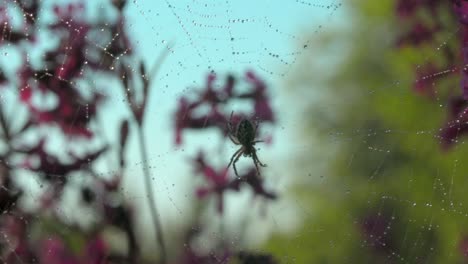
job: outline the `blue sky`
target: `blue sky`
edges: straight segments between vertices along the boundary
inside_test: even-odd
[[[136,41],[135,50],[147,65],[152,65],[161,52],[169,47],[171,52],[164,63],[153,85],[150,103],[146,118],[146,132],[149,148],[150,164],[159,204],[165,214],[166,222],[176,221],[186,211],[193,197],[193,187],[186,183],[192,181],[193,175],[187,161],[200,147],[216,153],[220,136],[216,133],[184,133],[184,145],[178,148],[174,147],[173,114],[178,98],[195,88],[204,85],[206,74],[212,70],[219,74],[221,80],[228,72],[240,76],[248,69],[253,70],[269,84],[273,101],[275,107],[295,107],[291,102],[285,102],[277,96],[286,89],[281,86],[289,70],[310,40],[306,39],[304,32],[327,30],[327,26],[335,20],[339,20],[340,10],[335,13],[333,5],[340,2],[332,0],[312,1],[315,5],[293,0],[282,1],[270,0],[248,1],[244,0],[222,1],[193,0],[163,1],[146,1],[129,1],[126,12],[128,26]],[[290,140],[285,129],[287,117],[279,113],[280,121],[276,128],[267,128],[274,136],[274,145],[260,149],[259,156],[270,166],[266,174],[275,174],[278,178],[285,164],[280,163],[283,158],[289,155],[287,146]],[[143,185],[140,158],[136,147],[138,142],[133,137],[127,180],[130,189],[128,196],[140,205],[144,206],[145,195],[141,192]],[[117,91],[112,102],[114,110],[109,117],[109,124],[118,119],[116,113],[125,108],[121,102],[121,95]],[[223,154],[214,161],[221,165],[226,163],[235,149],[233,145],[225,144]],[[227,112],[243,106],[228,106]],[[109,133],[115,129],[110,125]],[[245,159],[244,165],[252,161]]]

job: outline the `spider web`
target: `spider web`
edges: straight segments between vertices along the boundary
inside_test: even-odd
[[[334,23],[341,9],[342,3],[338,1],[290,1],[286,3],[277,3],[270,1],[218,1],[165,1],[159,5],[152,5],[143,1],[133,1],[129,7],[129,27],[141,41],[136,50],[152,64],[151,59],[157,57],[160,52],[167,49],[171,52],[157,78],[155,91],[150,101],[159,109],[149,113],[148,119],[159,120],[159,129],[154,129],[155,136],[148,139],[149,143],[160,148],[150,161],[155,176],[155,187],[162,194],[158,198],[168,219],[176,219],[190,210],[190,202],[193,198],[193,186],[187,183],[187,176],[192,177],[189,167],[178,175],[169,177],[164,175],[167,170],[186,162],[188,156],[196,152],[209,141],[218,138],[216,134],[199,136],[187,134],[187,141],[192,143],[180,149],[174,149],[171,138],[163,128],[171,127],[173,120],[169,115],[163,113],[173,112],[175,102],[167,98],[176,98],[204,85],[206,74],[213,71],[223,76],[228,73],[241,74],[246,70],[253,70],[268,81],[274,104],[286,107],[279,96],[279,86],[303,52],[308,49],[313,36],[302,34],[305,30],[319,34],[325,30],[330,23]],[[247,193],[227,197],[227,211],[222,218],[209,218],[213,223],[202,240],[206,248],[210,248],[209,240],[225,239],[219,229],[221,225],[229,233],[230,243],[242,246],[260,243],[268,237],[272,229],[292,230],[298,222],[295,206],[287,206],[295,203],[291,201],[280,202],[276,207],[285,212],[291,211],[290,217],[279,217],[277,213],[267,214],[276,216],[257,219],[261,212],[266,213],[267,205],[260,201],[256,202],[256,213],[243,212],[245,207],[253,198]],[[263,160],[282,160],[287,153],[287,132],[283,123],[288,117],[279,113],[281,120],[276,129],[283,128],[273,132],[277,142],[271,146],[261,147],[259,154]],[[269,166],[268,172],[272,187],[288,186],[288,180],[281,176],[287,168]],[[222,150],[223,159],[216,160],[222,166],[236,150],[232,145],[225,145]],[[251,228],[258,231],[254,236],[245,237]],[[253,223],[249,228],[239,232],[248,220]],[[246,165],[248,161],[241,159],[238,166]],[[242,109],[242,105],[232,105],[233,109]],[[293,21],[284,23],[286,16]],[[215,143],[211,149],[216,152],[217,147]],[[284,5],[289,10],[285,14]],[[269,150],[262,153],[262,149]]]
[[[346,241],[357,242],[357,247],[372,248],[397,242],[407,248],[390,249],[381,253],[385,258],[404,263],[444,263],[438,253],[448,246],[453,253],[443,255],[456,259],[467,252],[462,248],[466,229],[463,224],[468,212],[460,195],[466,183],[463,170],[465,141],[461,138],[451,152],[445,154],[440,148],[440,129],[444,124],[448,107],[447,97],[436,78],[454,73],[456,66],[449,65],[427,75],[406,77],[389,76],[380,83],[365,90],[349,89],[367,95],[382,94],[393,100],[383,115],[389,115],[413,103],[421,104],[411,87],[428,79],[436,91],[432,103],[434,108],[440,108],[438,115],[440,125],[427,125],[415,122],[374,124],[375,120],[352,120],[346,128],[339,127],[340,110],[348,111],[346,98],[354,99],[353,95],[341,90],[344,99],[336,100],[337,94],[327,94],[327,88],[334,89],[326,81],[341,64],[345,64],[340,55],[346,53],[346,43],[327,42],[329,45],[318,46],[315,40],[337,32],[353,31],[349,10],[354,7],[337,1],[290,1],[279,3],[271,1],[242,2],[226,1],[166,1],[160,6],[153,7],[142,1],[134,1],[129,8],[129,26],[140,41],[137,45],[142,57],[153,59],[163,50],[170,49],[170,55],[159,73],[152,99],[154,112],[149,115],[149,120],[159,120],[159,128],[154,128],[155,136],[149,139],[150,145],[158,146],[150,160],[160,203],[168,219],[176,219],[191,210],[192,188],[186,184],[190,171],[169,178],[165,172],[184,163],[187,156],[218,136],[214,134],[207,136],[187,135],[190,146],[174,150],[169,135],[157,132],[171,126],[172,119],[166,114],[174,109],[173,101],[165,98],[176,98],[204,85],[204,74],[211,71],[240,73],[247,69],[258,71],[269,83],[273,99],[280,118],[273,136],[275,143],[271,146],[262,146],[258,154],[269,167],[265,172],[272,186],[282,192],[282,198],[271,207],[255,200],[254,213],[249,212],[251,197],[246,193],[228,198],[228,210],[222,218],[214,218],[203,244],[210,249],[209,240],[226,239],[237,245],[257,245],[269,238],[273,230],[286,233],[291,232],[301,239],[287,238],[282,261],[295,263],[294,256],[288,251],[305,246],[296,243],[302,239],[323,234],[326,239],[324,248],[332,252]],[[337,223],[353,226],[363,234],[355,236],[350,229],[333,238],[333,227],[324,223],[328,218],[320,219],[322,197],[302,200],[289,192],[298,182],[328,198],[320,189],[335,193],[340,198],[331,202],[346,204],[346,199],[359,199],[356,210],[343,205],[341,215],[350,217]],[[452,44],[459,31],[456,27],[435,41],[429,48],[430,52],[410,68],[416,72],[422,70],[425,64],[442,58],[444,48]],[[420,155],[448,155],[444,165],[436,163],[432,172],[422,171],[414,158],[408,159],[404,154],[410,147],[422,149]],[[362,179],[353,183],[356,172],[338,172],[330,168],[341,151],[346,152],[345,161],[349,169],[364,168]],[[377,186],[383,178],[402,174],[399,182],[388,182],[414,195],[403,194],[392,189],[383,189]],[[320,116],[313,121],[329,121],[324,137],[308,127],[321,126],[315,123],[310,124],[304,113]],[[307,84],[296,82],[297,72],[308,67],[304,78],[319,89],[306,89]],[[223,164],[236,149],[226,144],[218,164]],[[449,242],[435,242],[437,235],[444,232],[451,233]],[[455,231],[447,231],[448,222],[445,218],[454,219]],[[342,173],[344,184],[338,184],[332,175]],[[375,104],[368,103],[368,112],[380,111]],[[336,258],[341,262],[349,261],[350,257],[344,254]],[[134,200],[141,204],[145,197],[132,196]],[[138,171],[141,164],[136,162],[131,171]],[[434,144],[423,145],[419,142],[421,138]],[[342,150],[351,143],[353,147],[347,152]],[[394,167],[405,170],[396,175]],[[240,227],[247,223],[249,227],[240,232]],[[406,146],[401,151],[400,141],[405,141]],[[373,67],[380,68],[385,63],[381,62]],[[311,135],[303,135],[302,130],[308,131]],[[231,106],[237,110],[244,106]],[[259,212],[265,214],[264,218],[258,216]],[[422,251],[427,259],[421,259]],[[387,136],[395,139],[386,141]],[[134,19],[131,14],[139,14]]]
[[[134,27],[135,33],[142,36],[151,36],[147,49],[143,42],[141,49],[143,53],[150,54],[156,49],[164,49],[168,43],[172,43],[170,56],[165,65],[166,72],[162,72],[157,82],[162,89],[162,93],[168,97],[176,97],[188,92],[187,88],[203,86],[204,78],[193,78],[214,70],[220,73],[241,73],[248,69],[253,69],[266,78],[272,86],[273,99],[277,105],[283,102],[275,95],[279,92],[275,85],[285,78],[297,59],[309,45],[311,39],[302,34],[301,29],[312,29],[317,35],[334,19],[341,5],[339,1],[306,2],[294,1],[286,3],[275,3],[270,1],[242,2],[222,1],[218,2],[202,1],[165,1],[165,5],[155,8],[145,6],[141,0],[132,6],[149,27]],[[220,221],[226,221],[225,225],[235,230],[246,221],[242,211],[250,199],[247,193],[231,206],[232,207]],[[205,143],[205,139],[193,136],[191,149],[182,149],[172,154],[175,156],[184,156],[195,151]],[[279,142],[271,148],[271,152],[284,153],[284,142],[281,138],[282,130],[276,136]],[[270,227],[262,220],[260,224],[255,226],[258,230],[263,229],[263,235],[258,235],[258,242],[268,235]],[[173,102],[155,98],[161,109],[173,107]],[[227,145],[224,151],[225,159],[218,161],[222,164],[236,150],[232,147]],[[282,182],[288,180],[278,178],[281,173],[277,172],[278,180],[273,180],[273,184],[281,186]],[[234,242],[239,243],[242,235],[237,233],[231,234]],[[281,22],[286,17],[297,17],[294,22],[288,23]],[[170,190],[169,197],[177,197],[177,190]],[[219,236],[218,223],[215,223],[213,232]],[[161,178],[160,186],[171,186]],[[285,226],[277,219],[273,226]],[[266,160],[273,158],[264,153],[261,157]],[[289,8],[286,14],[282,10],[283,4]],[[190,190],[188,190],[189,195],[185,197],[185,202],[191,199]],[[174,81],[178,79],[188,81],[184,83]],[[168,118],[166,123],[168,127],[172,120]],[[273,167],[270,174],[276,174]],[[312,15],[314,20],[307,19]],[[250,219],[256,219],[251,214]],[[184,184],[179,182],[175,186]],[[280,156],[275,158],[281,160]]]
[[[396,142],[381,142],[376,139],[386,135],[419,135],[435,142],[439,141],[439,126],[410,127],[396,130],[391,126],[375,128],[349,126],[345,131],[331,125],[327,132],[328,150],[320,143],[320,139],[310,139],[304,144],[302,130],[308,128],[303,115],[315,103],[316,115],[325,114],[332,120],[338,119],[329,103],[334,103],[326,93],[314,91],[298,95],[311,99],[297,102],[290,89],[281,87],[295,82],[296,72],[312,54],[316,62],[304,65],[314,66],[310,73],[320,86],[329,74],[323,65],[332,70],[341,63],[339,51],[344,49],[344,44],[334,44],[329,47],[316,47],[315,39],[338,30],[347,29],[348,10],[353,7],[336,0],[275,2],[270,0],[242,1],[173,0],[156,3],[149,1],[129,1],[125,12],[130,33],[135,41],[134,50],[146,65],[153,66],[162,52],[169,52],[154,82],[148,108],[146,130],[150,169],[164,228],[168,230],[176,230],[191,223],[185,217],[193,214],[194,182],[189,160],[202,147],[215,153],[221,140],[217,134],[201,135],[187,134],[187,145],[176,149],[173,143],[173,115],[178,97],[193,93],[196,87],[204,87],[206,74],[214,72],[222,76],[232,73],[240,75],[250,69],[258,72],[269,85],[274,107],[278,111],[279,123],[274,126],[266,126],[262,131],[271,130],[274,143],[270,146],[260,146],[259,157],[270,166],[264,171],[270,185],[282,194],[280,200],[270,205],[254,199],[247,192],[227,196],[227,212],[221,217],[215,217],[214,206],[203,215],[211,223],[201,240],[202,248],[211,248],[210,241],[225,240],[241,248],[260,245],[274,234],[292,233],[300,237],[330,232],[332,228],[319,224],[300,229],[305,220],[319,212],[314,201],[302,200],[289,192],[297,183],[312,182],[313,189],[328,188],[334,184],[328,165],[341,147],[351,141],[359,146],[349,154],[348,163],[351,169],[359,156],[380,158],[368,161],[372,170],[363,184],[337,187],[336,193],[346,197],[362,191],[364,203],[368,202],[378,216],[389,216],[389,221],[384,224],[386,229],[413,230],[418,234],[402,236],[403,243],[415,251],[404,258],[397,249],[383,253],[386,257],[404,263],[418,261],[418,249],[429,247],[428,256],[436,256],[437,244],[425,236],[432,232],[441,232],[444,217],[459,217],[466,221],[468,211],[454,193],[459,192],[466,184],[459,171],[463,164],[464,141],[460,139],[450,162],[451,172],[448,176],[433,172],[432,183],[419,197],[408,199],[377,188],[373,184],[393,170],[386,164],[393,164],[398,147]],[[145,227],[151,226],[146,199],[143,189],[142,164],[136,139],[132,139],[129,148],[130,157],[123,192],[141,217],[140,236],[149,242],[142,248],[149,253],[154,247],[153,238],[145,236]],[[119,119],[126,116],[124,96],[117,87],[118,83],[109,82],[101,92],[110,97],[107,112],[100,118],[108,138],[115,138]],[[412,80],[389,79],[383,84],[365,91],[366,96],[376,93],[396,93],[399,100],[413,100],[414,95],[411,91],[397,88],[450,74],[456,70],[455,65]],[[440,58],[442,51],[459,32],[455,29],[431,47],[432,54],[414,66],[416,71],[422,68],[426,62]],[[425,184],[416,171],[408,170],[406,180],[399,184],[410,192],[420,192],[418,184]],[[61,213],[65,219],[84,218],[93,221],[92,212],[78,211],[64,205]],[[226,142],[217,161],[220,166],[227,162],[236,148]],[[89,4],[91,18],[106,13],[107,5],[102,1]],[[444,109],[448,107],[443,95],[437,93],[434,98],[437,106]],[[6,46],[2,63],[18,61]],[[111,175],[105,159],[99,166],[103,175]],[[454,248],[453,256],[458,254],[459,240],[447,242]],[[365,247],[373,243],[371,239],[362,237],[359,245]],[[72,193],[65,197],[64,204],[77,202]],[[422,211],[416,218],[407,217],[406,211]],[[285,253],[283,261],[294,263],[294,256]],[[330,239],[328,248],[333,249],[340,239]],[[245,105],[232,105],[228,111],[242,109]],[[28,193],[32,200],[36,198],[33,186]],[[239,167],[246,166],[250,160],[241,159]],[[107,43],[96,43],[96,48],[105,49]],[[313,168],[300,162],[313,160]],[[5,102],[11,94],[1,92]],[[345,207],[345,214],[353,214],[352,209]],[[305,172],[307,177],[289,176]],[[11,107],[8,116],[14,116],[15,108]],[[429,146],[426,150],[436,152],[440,150]],[[64,142],[57,141],[52,144],[58,147]],[[29,55],[34,58],[36,51],[31,50]],[[463,229],[460,223],[460,236],[462,241]],[[308,149],[320,146],[314,153]],[[293,243],[289,248],[294,248],[295,240],[288,238]],[[85,180],[77,178],[76,185]],[[382,238],[391,237],[384,232]],[[408,167],[418,169],[417,164]],[[352,235],[345,232],[344,237]]]

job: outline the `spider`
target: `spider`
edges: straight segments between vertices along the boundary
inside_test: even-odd
[[[258,165],[265,167],[268,165],[262,163],[258,158],[256,152],[255,144],[261,142],[265,142],[262,140],[255,140],[255,138],[258,126],[257,120],[254,125],[250,120],[244,118],[238,123],[235,131],[233,131],[232,119],[233,113],[232,111],[229,121],[227,125],[228,131],[228,135],[231,141],[235,144],[241,146],[232,156],[228,165],[227,168],[232,164],[236,175],[239,177],[236,167],[236,163],[242,155],[245,157],[252,157],[255,166],[259,175],[260,175],[259,169]]]

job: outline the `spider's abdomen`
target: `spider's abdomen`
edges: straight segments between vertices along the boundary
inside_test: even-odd
[[[255,129],[253,125],[249,120],[245,119],[244,119],[239,122],[236,134],[236,136],[240,143],[245,146],[245,145],[249,145],[254,141],[255,137]]]

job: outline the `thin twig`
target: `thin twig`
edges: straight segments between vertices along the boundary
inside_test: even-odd
[[[3,133],[4,138],[5,136],[5,140],[6,140],[8,145],[10,145],[11,137],[7,121],[4,114],[3,109],[3,104],[0,104],[0,125],[2,129]]]
[[[144,175],[145,181],[145,187],[146,191],[153,223],[155,228],[156,236],[157,241],[160,247],[161,257],[161,264],[165,264],[167,259],[166,254],[166,249],[163,237],[163,230],[160,223],[159,216],[156,205],[154,191],[152,187],[152,184],[150,172],[148,164],[148,160],[146,147],[143,130],[142,126],[137,126],[141,154],[142,158]]]
[[[148,84],[150,87],[153,81],[154,81],[157,74],[165,59],[168,55],[171,48],[170,47],[174,45],[173,41],[171,41],[167,46],[167,47],[160,55],[153,66],[150,70],[148,77],[147,75],[148,80]]]
[[[141,119],[139,123],[136,116],[134,116],[136,121],[141,154],[142,159],[145,182],[145,187],[146,191],[152,219],[155,230],[156,239],[159,245],[161,254],[160,261],[161,264],[166,264],[167,260],[167,255],[166,248],[163,236],[163,229],[162,229],[157,210],[154,192],[152,185],[151,177],[148,163],[148,159],[146,145],[143,128],[143,121]],[[147,86],[148,92],[145,96],[146,98],[143,100],[150,98],[149,91],[152,89],[149,89],[162,63],[168,54],[168,49],[162,53],[151,70],[149,76],[144,76],[147,82]],[[146,107],[145,103],[142,107]],[[144,115],[140,118],[144,119]]]

